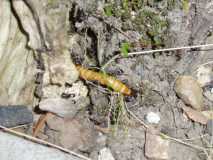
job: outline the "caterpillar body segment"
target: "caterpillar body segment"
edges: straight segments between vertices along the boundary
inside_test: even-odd
[[[93,71],[85,68],[79,65],[76,66],[76,67],[79,72],[80,77],[85,80],[94,81],[98,81],[100,84],[105,85],[113,89],[114,91],[119,92],[126,95],[131,95],[131,89],[130,89],[124,84],[120,81],[113,77],[105,74]]]
[[[98,81],[100,84],[105,85],[106,85],[106,81],[104,77],[107,76],[101,73],[90,70],[83,67],[79,65],[76,66],[76,67],[79,72],[79,75],[82,79],[92,81]]]
[[[106,78],[106,82],[105,86],[106,85],[113,89],[114,91],[122,93],[126,95],[131,95],[131,90],[124,84],[119,80],[118,80],[111,76],[104,77]]]

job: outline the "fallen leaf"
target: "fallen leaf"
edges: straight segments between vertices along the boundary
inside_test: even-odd
[[[45,114],[40,116],[40,117],[33,130],[33,136],[36,137],[43,127],[47,119],[50,115],[54,115],[52,113],[48,112]]]
[[[198,122],[205,125],[205,123],[206,125],[208,120],[202,113],[202,112],[197,111],[189,107],[187,107],[183,106],[182,108],[184,112],[188,117],[190,119],[196,122]]]

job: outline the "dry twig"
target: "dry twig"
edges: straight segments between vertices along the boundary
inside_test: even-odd
[[[213,48],[213,44],[204,44],[206,45],[202,45],[186,46],[172,48],[168,48],[162,49],[151,50],[136,52],[132,52],[128,53],[128,56],[137,55],[144,55],[152,53],[160,52],[171,51],[181,50],[194,49],[198,49],[202,47],[208,47],[212,46]]]
[[[204,48],[205,47],[213,47],[213,44],[203,44],[205,45],[201,45],[187,46],[178,47],[170,48],[160,49],[152,50],[148,50],[136,52],[132,52],[128,53],[128,56],[141,55],[146,55],[158,52],[162,52],[171,51],[181,50],[194,49],[198,49],[202,47]],[[121,55],[119,54],[114,56],[109,60],[109,61],[104,64],[101,68],[103,70],[111,63],[118,58],[121,58]],[[204,65],[206,65],[205,63]]]

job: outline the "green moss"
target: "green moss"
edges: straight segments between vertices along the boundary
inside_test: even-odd
[[[109,16],[113,16],[113,6],[110,4],[109,4],[105,6],[104,9],[105,15],[109,17]]]
[[[121,50],[120,48],[121,52],[121,55],[124,57],[128,57],[128,53],[131,46],[130,47],[130,43],[126,42],[125,42],[121,44]]]
[[[188,13],[189,9],[189,0],[182,0],[182,7],[185,13]]]
[[[167,38],[167,32],[169,27],[169,23],[166,18],[168,11],[170,11],[175,8],[179,8],[183,10],[186,14],[189,10],[189,0],[130,0],[111,0],[107,2],[105,10],[107,16],[114,16],[121,19],[123,23],[123,30],[135,30],[139,31],[141,35],[141,40],[140,38],[141,45],[146,47],[147,46],[157,48],[163,47]],[[135,14],[134,16],[131,14]]]
[[[54,2],[54,0],[48,0],[47,3],[49,4],[53,4]]]
[[[172,10],[172,9],[176,8],[178,3],[177,0],[167,0],[167,8],[168,10]]]
[[[126,0],[122,0],[118,1],[111,1],[107,3],[106,7],[105,12],[107,15],[114,16],[121,19],[123,23],[123,30],[136,30],[140,32],[141,34],[141,42],[145,43],[141,45],[147,46],[147,44],[155,47],[159,47],[163,46],[165,39],[166,32],[168,28],[168,22],[166,18],[165,17],[165,11],[167,11],[167,6],[166,4],[164,9],[159,9],[158,4],[163,2],[162,1],[164,0],[154,0],[150,1],[146,0],[131,0],[133,1]],[[160,15],[162,14],[160,13],[164,13],[164,15]],[[172,2],[171,4],[168,5],[172,5]],[[134,14],[136,15],[131,15]]]

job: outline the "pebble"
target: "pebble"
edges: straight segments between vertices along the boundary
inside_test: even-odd
[[[83,97],[77,100],[78,101],[68,99],[58,98],[49,98],[42,100],[41,101],[39,104],[39,108],[44,111],[48,111],[56,114],[61,117],[66,117],[71,118],[75,116],[78,112],[89,104],[89,99],[87,97]]]
[[[78,81],[78,82],[72,84],[72,86],[70,87],[67,86],[65,89],[64,94],[69,95],[71,95],[71,99],[76,101],[81,98],[83,97],[87,97],[88,91],[87,87],[84,85],[82,81]]]
[[[211,93],[212,95],[213,93],[213,89],[212,87],[210,91]]]
[[[152,112],[149,112],[145,117],[148,122],[152,124],[158,124],[160,120],[160,116],[156,113]]]
[[[209,135],[213,136],[213,120],[209,120],[207,123],[207,125],[206,130]]]
[[[52,137],[56,140],[53,141],[59,142],[59,145],[72,150],[79,150],[87,152],[91,152],[90,151],[95,145],[96,147],[96,139],[98,136],[93,127],[93,125],[90,121],[85,118],[82,117],[82,119],[67,119],[55,116],[49,116],[47,120],[47,124],[50,129],[53,130],[58,131],[56,132],[60,135],[55,135]]]
[[[204,91],[204,95],[208,100],[213,101],[213,89],[208,90],[208,89]]]
[[[212,67],[208,66],[201,66],[197,69],[197,73],[196,77],[197,75],[197,80],[199,84],[203,87],[209,84],[210,84],[213,79],[213,76]]]
[[[175,88],[174,88],[178,96],[182,99],[185,104],[189,105],[193,108],[197,110],[202,110],[203,106],[203,91],[200,85],[193,77],[189,76],[179,76],[176,81],[175,84]]]
[[[213,110],[206,110],[204,111],[200,112],[209,120],[213,120]]]
[[[0,125],[7,127],[14,127],[20,125],[28,124],[33,122],[33,117],[32,112],[28,110],[27,106],[17,105],[12,105],[10,106],[0,106]]]
[[[169,158],[169,141],[161,138],[161,137],[157,135],[153,132],[148,130],[146,133],[145,151],[145,156],[150,159],[163,160],[168,160]]]

